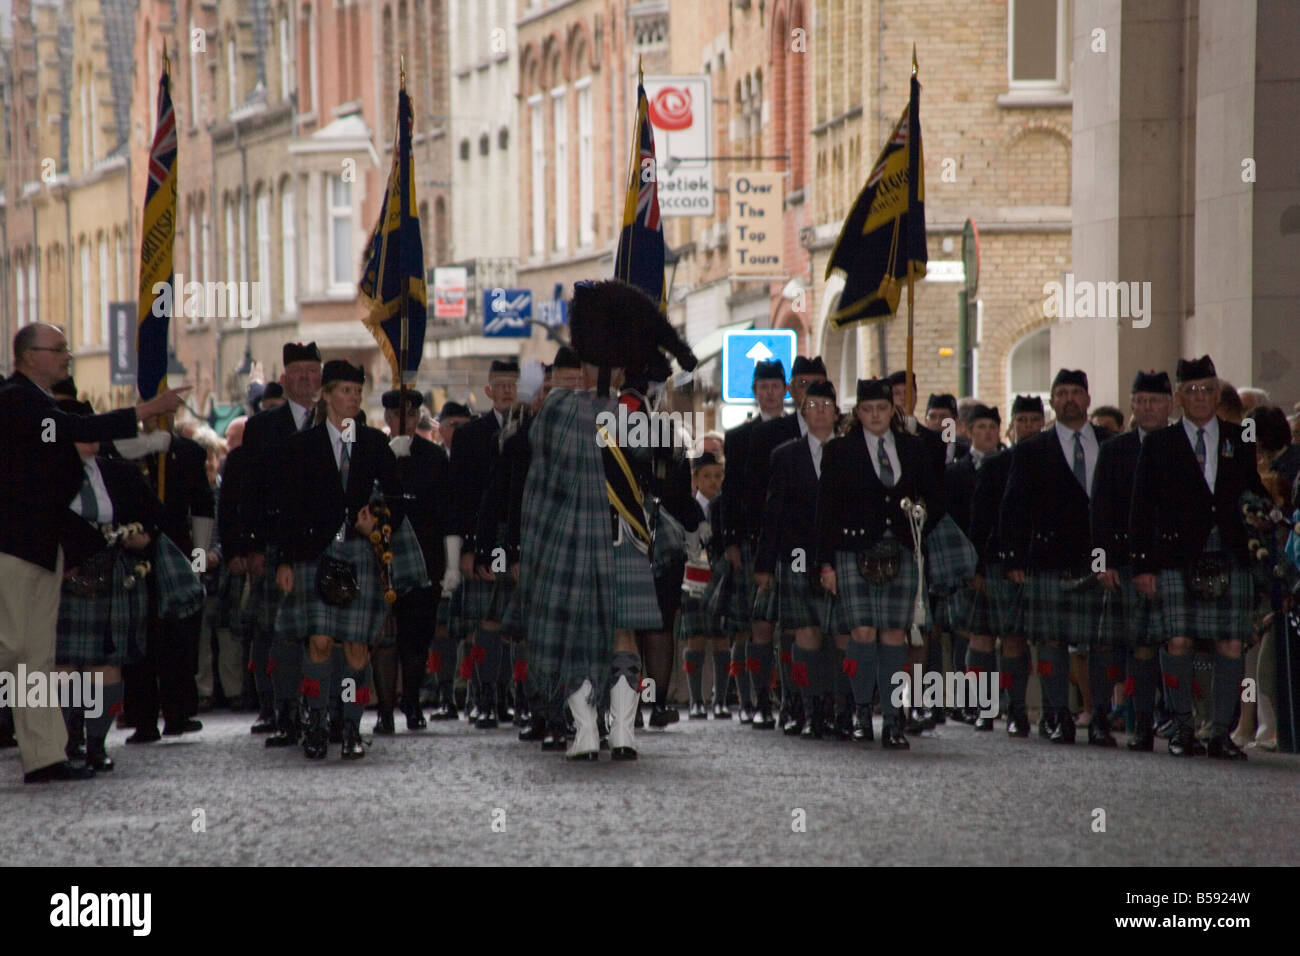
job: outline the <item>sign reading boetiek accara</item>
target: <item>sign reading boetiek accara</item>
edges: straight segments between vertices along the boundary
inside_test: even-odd
[[[735,275],[783,279],[782,259],[783,235],[783,174],[774,172],[731,173],[729,182],[730,204],[730,274]]]

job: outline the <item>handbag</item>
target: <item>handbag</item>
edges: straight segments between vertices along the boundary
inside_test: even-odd
[[[858,567],[862,576],[867,582],[876,584],[885,583],[893,580],[899,572],[901,563],[901,546],[896,538],[885,538],[874,543],[864,550],[857,552]]]
[[[1201,600],[1220,600],[1227,594],[1229,586],[1230,556],[1223,552],[1204,552],[1196,558],[1185,573],[1185,578],[1188,590],[1192,597]]]
[[[316,586],[319,597],[328,605],[335,607],[346,607],[359,596],[360,590],[357,580],[355,566],[348,562],[323,554],[317,567]]]
[[[111,593],[113,582],[113,569],[116,556],[116,549],[109,547],[100,550],[82,562],[72,575],[64,582],[70,592],[78,597],[85,598],[102,597]]]

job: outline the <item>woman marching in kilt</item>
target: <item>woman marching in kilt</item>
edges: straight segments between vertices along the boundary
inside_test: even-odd
[[[870,721],[873,676],[877,677],[883,717],[882,748],[908,749],[901,712],[893,700],[893,676],[905,668],[907,658],[906,633],[913,623],[918,577],[908,517],[899,505],[904,498],[926,504],[926,533],[933,529],[943,514],[942,492],[935,470],[927,465],[925,448],[920,438],[891,429],[893,407],[891,387],[883,380],[858,381],[855,415],[861,426],[826,445],[821,468],[817,512],[817,552],[822,588],[834,596],[830,619],[851,628],[845,663],[862,724]]]
[[[358,422],[365,373],[344,360],[325,362],[315,427],[290,436],[283,475],[282,553],[275,579],[285,598],[278,613],[277,627],[305,639],[302,687],[310,715],[302,743],[308,759],[324,759],[329,743],[328,711],[332,701],[342,699],[343,759],[358,759],[364,756],[359,722],[370,697],[370,648],[378,642],[386,615],[398,592],[428,584],[421,551],[401,511],[402,494],[395,457],[383,433]],[[344,646],[345,666],[336,684],[332,681],[331,654],[336,641]],[[377,484],[391,513],[382,522],[372,509],[372,494]]]
[[[148,587],[133,573],[157,534],[161,508],[138,469],[120,461],[98,458],[99,443],[76,443],[84,468],[83,483],[69,510],[69,550],[59,606],[56,658],[59,671],[102,676],[102,691],[95,707],[62,707],[68,730],[68,755],[71,760],[83,757],[97,771],[111,771],[115,763],[106,754],[105,739],[123,701],[122,665],[143,652],[148,609]],[[108,550],[100,526],[123,526],[140,525]],[[90,404],[66,399],[59,405],[71,414],[94,415]]]

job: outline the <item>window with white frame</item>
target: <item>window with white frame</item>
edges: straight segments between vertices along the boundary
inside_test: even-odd
[[[242,283],[247,282],[249,278],[249,265],[248,260],[249,244],[248,206],[246,197],[242,196],[237,200],[238,204],[239,234],[238,244],[239,266],[239,272],[237,279]]]
[[[227,41],[227,63],[229,106],[232,111],[236,108],[239,102],[238,97],[237,57],[235,40],[232,38]]]
[[[531,171],[530,179],[532,224],[531,237],[531,251],[533,256],[540,256],[544,252],[546,211],[547,207],[545,184],[545,135],[541,94],[529,98]]]
[[[89,91],[84,82],[80,88],[81,114],[81,146],[83,171],[88,170],[91,164],[90,139],[90,126]]]
[[[281,16],[279,23],[281,97],[287,99],[292,93],[294,88],[293,75],[293,64],[294,60],[289,18],[287,14]]]
[[[212,235],[212,225],[210,215],[205,205],[202,215],[202,233],[203,251],[201,260],[203,269],[203,281],[211,280],[214,274],[213,257],[215,253]]]
[[[258,296],[256,302],[261,321],[269,321],[271,316],[271,245],[270,212],[271,206],[269,194],[265,190],[258,195],[256,212],[257,220],[257,264]]]
[[[81,304],[82,319],[81,326],[81,339],[79,346],[84,349],[91,343],[92,331],[94,326],[93,289],[91,282],[91,256],[89,242],[83,238],[79,244],[80,258]]]
[[[577,83],[578,113],[579,191],[579,244],[583,247],[591,246],[595,242],[594,221],[594,183],[595,179],[593,145],[593,126],[591,81],[589,77]]]
[[[567,248],[568,238],[568,198],[569,172],[567,146],[567,130],[566,89],[561,87],[551,91],[553,112],[555,169],[554,198],[555,220],[554,247],[557,252],[562,252]]]
[[[97,162],[100,156],[99,143],[98,103],[95,85],[92,77],[89,87],[90,107],[90,139],[91,163]]]
[[[1022,92],[1061,92],[1068,88],[1070,21],[1067,0],[1008,0],[1008,74],[1010,90]]]
[[[108,305],[110,300],[110,278],[108,244],[106,238],[101,235],[98,239],[98,279],[99,295],[98,310],[100,317],[100,343],[107,345],[109,338]]]
[[[121,300],[127,300],[129,295],[127,287],[126,270],[126,261],[122,234],[118,232],[115,237],[115,253],[117,297]]]
[[[296,226],[294,216],[294,197],[291,184],[287,179],[281,190],[281,213],[283,308],[285,313],[292,313],[296,311]]]
[[[237,236],[234,203],[232,199],[227,199],[225,209],[225,274],[222,281],[231,282],[238,280],[236,252],[236,240]]]
[[[336,292],[350,287],[355,281],[352,247],[352,213],[351,184],[338,175],[329,176],[328,209],[329,232],[331,255],[331,285]]]

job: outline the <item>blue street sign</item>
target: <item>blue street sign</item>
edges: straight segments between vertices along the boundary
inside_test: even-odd
[[[531,337],[532,327],[531,323],[532,295],[530,290],[518,289],[493,288],[483,291],[484,337]]]
[[[790,329],[763,329],[725,332],[722,351],[723,387],[723,401],[730,403],[750,403],[754,402],[753,375],[757,361],[780,361],[789,380],[797,345],[796,331]]]
[[[567,324],[568,320],[568,303],[563,297],[564,286],[559,283],[555,283],[552,299],[548,301],[539,299],[537,303],[537,319],[542,322],[549,328],[555,328]]]

